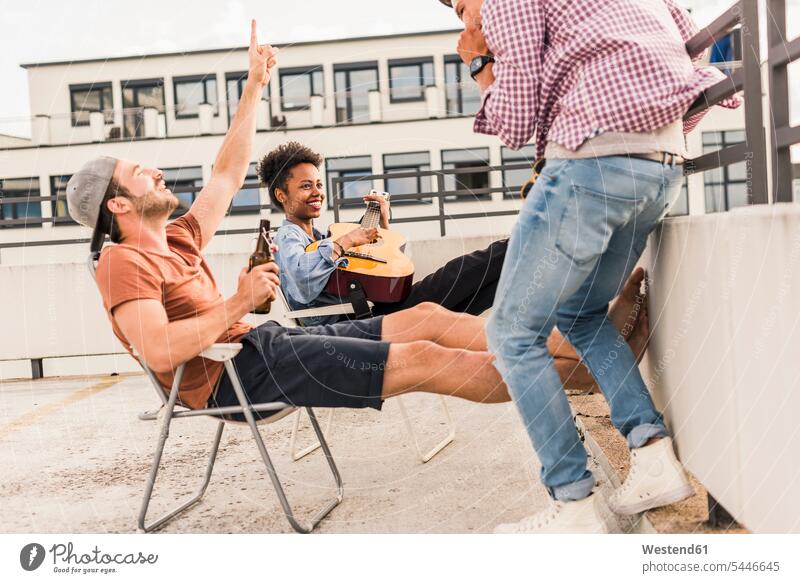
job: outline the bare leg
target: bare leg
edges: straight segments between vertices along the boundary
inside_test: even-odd
[[[647,288],[646,274],[643,268],[638,267],[631,274],[620,293],[611,303],[609,307],[609,317],[615,327],[626,340],[638,362],[641,361],[648,344],[650,335],[646,293],[641,292],[642,282]]]
[[[485,320],[480,317],[462,313],[457,313],[430,302],[424,302],[411,308],[390,314],[385,316],[382,325],[382,339],[388,342],[406,343],[421,340],[427,340],[449,348],[458,348],[475,351],[488,351],[484,329]]]
[[[384,399],[410,392],[419,391],[454,396],[477,402],[488,403],[506,402],[510,400],[506,387],[500,375],[492,363],[494,358],[487,352],[448,348],[429,341],[418,341],[407,343],[393,343],[390,348],[385,370],[382,394]]]

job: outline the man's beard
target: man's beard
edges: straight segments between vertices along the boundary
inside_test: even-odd
[[[161,197],[151,191],[144,197],[133,199],[134,206],[141,217],[146,219],[170,216],[175,209],[180,205],[180,201],[177,197],[170,193],[170,195]]]

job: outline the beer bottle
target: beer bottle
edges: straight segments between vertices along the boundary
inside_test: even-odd
[[[256,266],[264,264],[273,260],[270,249],[271,242],[269,236],[270,224],[269,220],[262,219],[259,224],[259,228],[256,249],[249,259],[249,265],[248,272]],[[266,301],[252,310],[252,313],[259,314],[269,314],[271,303],[270,299]]]

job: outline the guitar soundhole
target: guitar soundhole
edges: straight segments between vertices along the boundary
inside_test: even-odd
[[[372,248],[379,247],[385,244],[384,240],[379,238],[376,242],[372,243],[368,243],[360,246],[360,248]]]

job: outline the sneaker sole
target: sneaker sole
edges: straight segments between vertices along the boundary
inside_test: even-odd
[[[620,515],[627,516],[641,513],[648,510],[677,502],[693,496],[695,492],[691,484],[687,483],[680,488],[667,492],[655,497],[643,500],[641,502],[624,506],[617,506],[612,503],[610,505],[613,512]]]
[[[492,534],[501,535],[515,535],[538,534],[610,534],[610,531],[607,525],[603,524],[602,525],[598,525],[594,528],[590,528],[566,530],[533,532],[512,532],[495,529]]]

